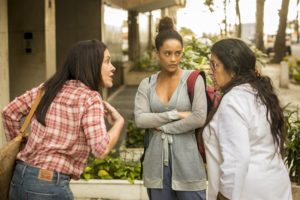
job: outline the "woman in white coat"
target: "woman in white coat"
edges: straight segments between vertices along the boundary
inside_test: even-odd
[[[292,199],[290,182],[287,170],[282,159],[283,146],[284,140],[284,119],[282,109],[279,104],[279,100],[274,91],[270,78],[259,74],[255,69],[256,57],[249,47],[242,41],[238,39],[224,39],[215,43],[211,49],[211,68],[216,84],[223,91],[223,96],[218,107],[209,115],[203,134],[203,138],[205,143],[209,184],[208,191],[208,200],[221,200],[225,199],[236,200],[288,200]]]

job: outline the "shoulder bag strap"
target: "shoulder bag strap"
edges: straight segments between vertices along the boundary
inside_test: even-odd
[[[23,123],[21,128],[20,130],[20,134],[24,135],[24,133],[30,122],[41,99],[44,93],[44,90],[42,89],[41,88],[38,92],[37,96],[33,103],[29,113],[25,119],[24,123]]]

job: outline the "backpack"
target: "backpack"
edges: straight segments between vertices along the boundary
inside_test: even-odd
[[[207,102],[207,115],[209,114],[211,110],[217,106],[220,100],[220,97],[216,92],[215,88],[211,87],[208,87],[206,84],[206,76],[204,71],[196,70],[189,75],[189,76],[187,80],[187,88],[190,101],[192,105],[194,94],[194,89],[196,80],[199,74],[200,75],[201,75],[204,81],[204,83],[206,90],[205,90]],[[206,163],[206,158],[205,153],[204,142],[202,136],[202,134],[203,128],[199,128],[195,130],[195,131],[197,142],[198,150],[202,158],[204,163]]]
[[[206,90],[205,90],[207,102],[207,115],[208,115],[210,111],[218,105],[220,98],[219,94],[217,96],[216,90],[212,87],[207,87],[206,82],[206,76],[204,71],[196,70],[189,75],[189,76],[187,80],[187,85],[188,95],[191,103],[192,105],[194,94],[194,89],[196,80],[199,74],[200,75],[201,75],[204,81],[204,83]],[[205,151],[204,144],[202,137],[202,128],[199,128],[195,130],[195,131],[197,142],[198,150],[202,158],[204,163],[206,163]],[[144,149],[140,159],[141,165],[141,167],[140,176],[142,180],[143,170],[143,163],[145,155],[146,150],[148,147],[150,142],[150,138],[149,129],[145,129],[144,136]],[[149,85],[151,80],[151,79],[151,75],[148,79]]]

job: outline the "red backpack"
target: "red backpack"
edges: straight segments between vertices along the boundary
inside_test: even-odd
[[[208,87],[206,84],[206,76],[204,71],[194,70],[189,76],[187,80],[187,85],[188,93],[190,100],[190,101],[192,105],[194,94],[194,89],[196,80],[199,74],[200,75],[201,75],[204,81],[204,83],[206,90],[205,90],[207,102],[207,115],[209,114],[211,110],[217,106],[220,100],[220,95],[217,94],[215,88],[212,87]],[[198,150],[203,159],[204,163],[206,163],[206,159],[205,152],[204,144],[202,136],[202,129],[204,128],[199,128],[195,130],[195,131],[197,142]]]

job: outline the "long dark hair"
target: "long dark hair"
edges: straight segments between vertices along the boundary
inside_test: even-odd
[[[256,63],[256,58],[253,52],[242,40],[229,38],[231,39],[224,39],[217,42],[213,45],[211,49],[211,53],[215,55],[222,63],[226,72],[236,75],[228,84],[221,88],[224,97],[233,87],[246,83],[249,83],[257,92],[257,99],[260,99],[266,107],[267,111],[266,115],[269,123],[271,127],[271,132],[275,143],[279,148],[281,153],[283,153],[283,146],[285,135],[284,120],[283,111],[280,105],[279,100],[277,96],[274,91],[270,77],[260,75],[255,69]],[[209,123],[217,109],[209,115],[206,124]]]
[[[180,34],[174,29],[174,25],[172,20],[171,18],[166,16],[161,19],[160,19],[158,27],[158,33],[155,39],[155,46],[158,52],[165,40],[170,39],[174,39],[178,40],[181,44],[183,47],[183,40]]]
[[[38,106],[36,112],[36,118],[41,124],[45,125],[45,117],[49,107],[53,100],[56,96],[67,80],[78,80],[80,81],[91,89],[97,91],[99,90],[99,86],[101,79],[101,68],[104,56],[104,52],[107,48],[105,44],[97,40],[88,40],[86,41],[81,41],[77,43],[72,47],[67,56],[63,65],[50,79],[45,82],[43,86],[45,93]]]

